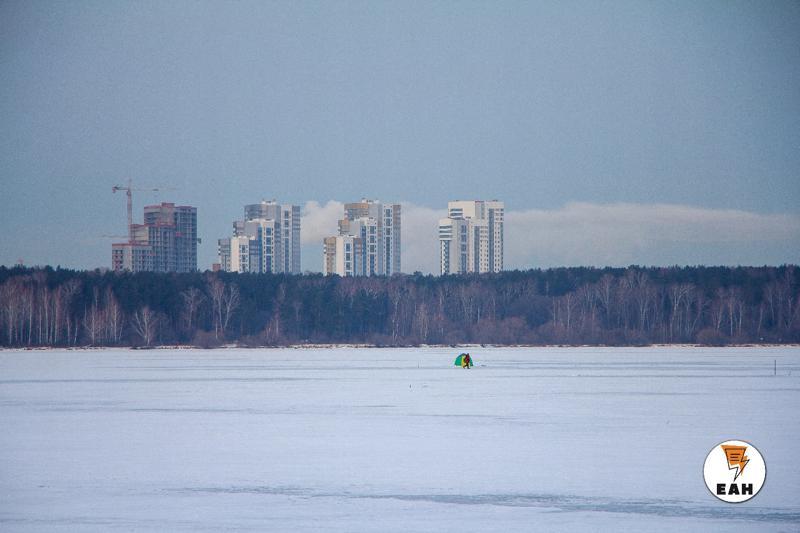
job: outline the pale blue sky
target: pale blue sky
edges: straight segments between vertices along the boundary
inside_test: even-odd
[[[439,210],[454,198],[500,198],[510,211],[562,212],[575,203],[693,206],[711,211],[736,210],[743,217],[773,217],[765,227],[768,243],[750,241],[733,245],[737,253],[704,255],[696,242],[678,237],[661,254],[625,255],[625,262],[800,263],[800,2],[463,2],[56,2],[4,1],[0,7],[0,265],[24,262],[88,268],[110,264],[110,241],[99,236],[125,233],[124,196],[111,194],[111,186],[131,176],[138,185],[173,187],[174,191],[136,196],[136,218],[145,203],[167,200],[199,206],[202,269],[214,260],[216,238],[226,235],[245,204],[268,197],[295,203],[356,200],[364,195]],[[515,266],[542,266],[549,262],[613,263],[607,256],[547,255],[543,249],[523,257]],[[304,248],[303,268],[320,268],[319,247],[312,242]],[[421,258],[407,261],[405,270],[429,264]],[[728,240],[703,244],[715,251]]]

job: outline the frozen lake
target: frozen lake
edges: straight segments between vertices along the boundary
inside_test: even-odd
[[[476,367],[467,371],[452,366],[457,349],[367,349],[2,351],[0,360],[0,531],[211,530],[296,531],[528,531],[535,530],[800,531],[800,350],[796,348],[657,348],[471,348]],[[701,467],[712,446],[729,439],[747,440],[759,448],[767,464],[767,480],[759,495],[744,504],[726,504],[715,499],[704,486]]]

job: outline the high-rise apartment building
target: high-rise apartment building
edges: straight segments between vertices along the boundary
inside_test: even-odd
[[[300,206],[296,205],[283,205],[281,211],[281,233],[284,267],[284,272],[288,273],[301,274],[301,215]]]
[[[227,271],[243,273],[251,271],[250,265],[255,264],[260,260],[259,243],[257,240],[252,240],[246,236],[233,237],[228,240],[230,248]]]
[[[363,275],[362,255],[364,243],[363,238],[350,235],[340,235],[338,236],[326,237],[323,242],[324,246],[324,252],[323,273],[326,275],[337,274],[341,276],[350,276]]]
[[[301,249],[300,240],[301,222],[300,207],[296,205],[282,205],[273,201],[257,203],[244,206],[244,220],[233,222],[233,237],[218,240],[219,263],[222,270],[236,272],[273,273],[286,273],[299,274],[301,270]]]
[[[451,274],[500,272],[503,268],[504,203],[496,200],[490,201],[452,201],[448,203],[448,217],[439,220],[440,264],[440,271],[442,275]]]
[[[229,272],[233,271],[232,266],[232,250],[236,249],[233,245],[231,238],[218,239],[218,249],[219,263],[214,264],[212,268],[215,271],[222,271]]]
[[[325,274],[338,274],[342,276],[379,275],[390,275],[401,271],[401,206],[397,204],[383,204],[379,201],[363,199],[359,202],[347,203],[344,207],[344,218],[338,221],[339,236],[325,238],[323,242],[323,270]]]
[[[440,271],[442,275],[467,272],[468,257],[467,230],[468,223],[465,219],[446,218],[439,221],[440,263]]]
[[[197,270],[197,209],[191,206],[177,206],[173,203],[164,203],[157,205],[145,206],[144,211],[144,224],[133,224],[130,229],[131,240],[126,243],[113,243],[112,248],[112,266],[115,271],[126,270],[136,272],[144,271],[165,272],[193,272]]]
[[[112,244],[112,269],[117,272],[126,270],[134,272],[153,271],[152,250],[148,244],[133,242],[127,243],[116,243]]]

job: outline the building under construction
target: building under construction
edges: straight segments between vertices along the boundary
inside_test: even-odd
[[[177,206],[173,203],[162,203],[144,207],[144,224],[129,224],[129,242],[112,244],[112,265],[114,271],[193,272],[197,270],[197,208],[190,206]]]

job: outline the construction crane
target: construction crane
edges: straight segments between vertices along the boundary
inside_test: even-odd
[[[167,189],[151,188],[140,188],[134,189],[132,186],[132,180],[129,178],[127,186],[116,185],[112,187],[112,192],[115,193],[122,190],[126,191],[127,201],[127,211],[128,233],[128,242],[133,244],[133,227],[132,191],[158,192],[158,191]]]

